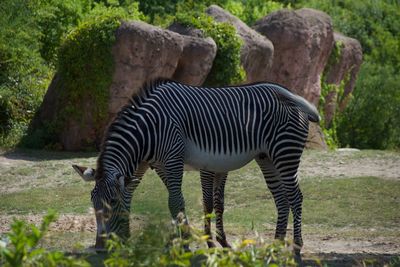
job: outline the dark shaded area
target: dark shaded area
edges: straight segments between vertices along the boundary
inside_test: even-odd
[[[351,254],[329,253],[322,253],[320,254],[308,254],[303,256],[303,262],[298,266],[318,266],[341,267],[364,266],[374,267],[375,266],[385,266],[383,265],[394,267],[400,266],[400,254],[381,254],[361,253]],[[99,253],[97,254],[70,254],[70,256],[75,256],[80,257],[85,259],[93,266],[104,266],[104,262],[107,258],[107,253]],[[201,256],[197,256],[191,260],[191,266],[201,266],[201,263],[204,263],[205,258]]]
[[[8,159],[15,160],[23,160],[36,162],[43,161],[60,160],[67,159],[82,158],[86,159],[90,157],[94,157],[98,156],[98,152],[72,152],[58,151],[42,150],[20,149],[16,149],[2,152],[0,150],[0,155],[1,155]]]
[[[386,265],[391,266],[400,266],[400,255],[392,254],[383,254],[361,253],[352,254],[330,253],[322,253],[320,254],[312,254],[303,256],[303,262],[302,266],[327,266],[331,267],[364,266],[371,266],[369,267],[378,266],[382,266]]]

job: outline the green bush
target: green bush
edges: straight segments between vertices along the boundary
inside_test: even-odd
[[[247,24],[250,25],[254,24],[257,20],[262,18],[274,11],[276,11],[285,7],[283,4],[278,1],[252,0],[241,0],[239,1],[228,1],[223,7],[239,18]]]
[[[139,4],[139,10],[147,16],[147,21],[152,24],[161,25],[166,25],[165,20],[167,19],[168,21],[176,15],[179,11],[190,12],[196,11],[201,13],[204,9],[204,8],[212,4],[216,4],[222,6],[230,0],[167,0],[138,0]]]
[[[68,118],[72,115],[79,116],[76,112],[77,103],[85,104],[82,102],[87,100],[87,96],[92,101],[96,103],[94,113],[97,117],[98,121],[105,117],[107,110],[108,88],[112,81],[113,61],[111,50],[115,40],[115,30],[119,27],[121,19],[127,18],[129,16],[123,8],[107,8],[102,5],[98,5],[89,13],[82,23],[68,34],[61,45],[59,53],[58,72],[62,78],[64,106],[65,110],[59,112]]]
[[[65,110],[61,112],[64,116],[68,117],[72,115],[79,116],[76,112],[77,102],[83,105],[89,96],[91,101],[96,103],[93,113],[96,116],[95,121],[100,122],[104,119],[107,113],[108,89],[111,83],[114,66],[111,50],[115,40],[115,31],[120,25],[122,19],[140,19],[140,14],[137,10],[137,5],[132,5],[130,10],[119,7],[106,7],[103,5],[97,5],[72,32],[68,34],[60,47],[58,69],[59,73],[63,80],[63,89],[65,94],[64,99],[68,102],[64,103]]]
[[[345,111],[339,119],[338,131],[338,135],[340,142],[343,146],[348,146],[360,148],[389,149],[395,149],[400,147],[400,92],[399,87],[400,81],[400,77],[396,72],[393,67],[376,65],[366,62],[362,66],[353,95],[353,97]]]
[[[271,244],[266,244],[262,239],[256,240],[243,240],[234,244],[232,249],[213,248],[209,249],[207,245],[208,236],[202,235],[200,231],[190,227],[191,236],[187,239],[182,239],[179,230],[183,227],[187,228],[189,226],[178,226],[178,232],[173,238],[165,235],[172,231],[165,226],[153,225],[148,225],[142,233],[133,240],[129,240],[124,243],[115,237],[108,242],[109,258],[105,261],[105,265],[110,267],[117,266],[272,266],[297,266],[292,252],[287,244],[282,242],[275,242]],[[187,250],[188,246],[191,250]]]
[[[202,30],[205,36],[213,38],[217,46],[217,53],[211,70],[205,82],[205,85],[216,86],[236,84],[245,81],[245,72],[241,64],[240,57],[240,53],[242,41],[236,33],[235,27],[227,23],[222,23],[216,22],[213,18],[202,13],[197,14],[192,12],[193,13],[178,13],[176,17],[176,21],[181,24],[188,27],[193,27]]]
[[[41,34],[39,40],[41,45],[40,49],[41,57],[54,66],[57,61],[57,52],[63,36],[70,30],[77,25],[84,15],[90,11],[92,3],[92,0],[50,0],[43,2],[43,6],[35,12],[35,20],[40,30]]]
[[[178,225],[174,230],[164,225],[157,225],[151,224],[146,227],[133,239],[123,241],[114,236],[107,242],[108,254],[104,262],[105,266],[201,266],[296,266],[292,251],[287,243],[279,242],[267,244],[260,238],[256,240],[249,239],[235,242],[232,249],[207,248],[207,236],[202,235],[200,231],[185,225]],[[40,247],[51,223],[55,221],[56,217],[55,213],[51,211],[44,218],[40,227],[15,219],[11,226],[11,231],[0,239],[0,265],[5,267],[24,266],[91,266],[88,262],[83,259],[65,255],[62,251],[50,251]],[[182,231],[190,231],[190,237],[186,239],[182,238]],[[88,257],[95,261],[95,255]]]
[[[41,44],[39,40],[41,35],[41,31],[34,18],[38,8],[40,8],[41,1],[3,0],[0,9],[0,40],[6,40],[0,43],[0,146],[10,147],[15,145],[18,141],[40,103],[51,78],[52,70],[46,64],[40,55],[40,50]]]

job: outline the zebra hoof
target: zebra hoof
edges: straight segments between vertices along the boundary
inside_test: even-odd
[[[303,266],[302,261],[302,259],[299,251],[298,254],[296,251],[294,254],[294,259],[298,267],[299,266]]]
[[[216,247],[215,243],[211,240],[210,240],[208,241],[207,242],[208,248],[212,248]]]
[[[184,252],[191,252],[191,250],[189,246],[190,245],[185,244],[184,246],[183,244],[183,248]]]
[[[300,252],[301,248],[302,247],[300,247],[295,244],[293,250],[294,255],[294,259],[295,261],[298,266],[302,266],[302,260]]]
[[[95,246],[91,246],[87,248],[86,251],[86,252],[91,254],[94,253],[100,254],[104,254],[108,252],[107,249],[103,248],[96,248]]]
[[[222,239],[224,240],[218,240],[219,244],[224,248],[231,248],[231,245],[225,240],[227,239]]]

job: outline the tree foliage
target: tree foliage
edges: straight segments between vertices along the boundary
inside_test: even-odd
[[[0,6],[0,113],[0,145],[7,146],[15,145],[39,105],[43,95],[51,77],[51,70],[47,65],[40,53],[41,45],[40,39],[42,35],[40,28],[35,19],[36,15],[42,4],[39,0],[26,1],[16,0],[3,0]]]

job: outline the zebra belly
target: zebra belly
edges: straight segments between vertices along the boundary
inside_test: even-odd
[[[241,153],[230,153],[232,154],[215,153],[208,151],[203,150],[199,147],[192,143],[188,143],[190,144],[186,144],[185,155],[185,170],[199,170],[201,169],[216,172],[228,172],[237,169],[241,168],[254,159],[257,154],[259,154],[259,151],[249,151]]]

